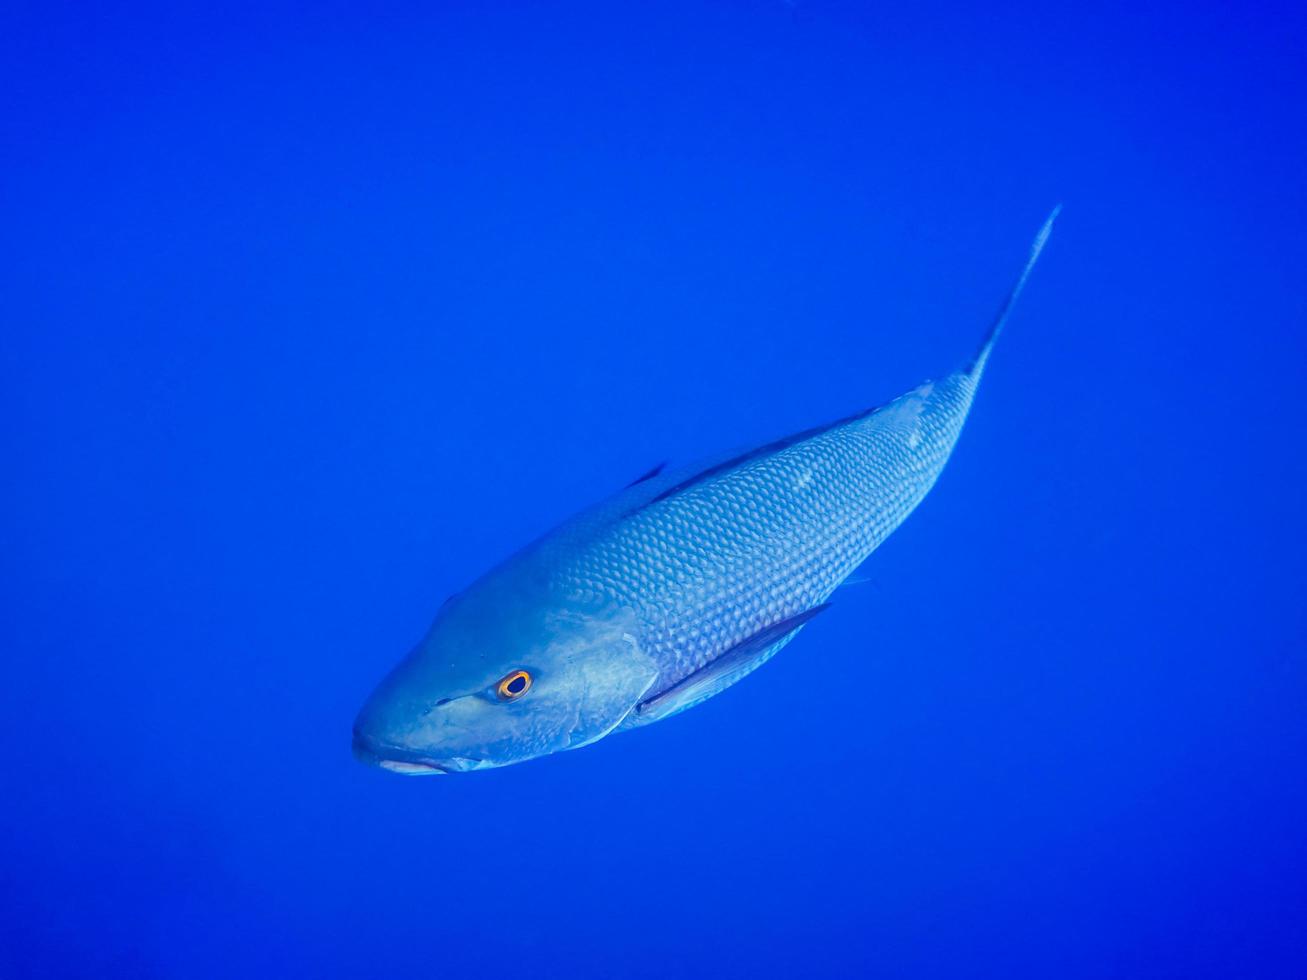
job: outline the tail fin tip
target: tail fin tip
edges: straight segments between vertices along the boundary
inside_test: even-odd
[[[1005,299],[975,355],[966,369],[966,374],[977,375],[983,368],[990,351],[1049,238],[1054,224],[1062,209],[1060,202],[1053,208],[1033,240],[1027,261],[1018,278]]]

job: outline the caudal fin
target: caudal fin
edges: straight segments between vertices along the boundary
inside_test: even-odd
[[[995,341],[1026,282],[1050,235],[1055,220],[1063,207],[1059,204],[1052,211],[1037,234],[1031,246],[1029,257],[1022,271],[1004,301],[976,353],[967,367],[965,373],[977,379],[982,371]]]

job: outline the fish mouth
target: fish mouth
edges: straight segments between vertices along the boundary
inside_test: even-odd
[[[376,760],[376,765],[385,770],[404,775],[429,775],[442,774],[448,771],[436,764],[425,762],[414,762],[381,758]]]
[[[469,771],[487,766],[484,761],[460,757],[438,760],[402,747],[386,743],[355,729],[352,746],[354,757],[365,764],[377,766],[388,771],[404,775],[435,775]]]

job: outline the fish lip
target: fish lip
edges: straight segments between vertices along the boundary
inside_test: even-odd
[[[489,767],[485,760],[463,757],[454,757],[438,760],[419,752],[381,740],[355,728],[353,735],[353,753],[358,760],[366,764],[409,775],[426,774],[448,774],[471,771]]]
[[[369,765],[374,765],[392,771],[410,775],[423,774],[444,774],[456,771],[438,761],[395,745],[384,742],[356,729],[353,734],[352,752],[357,760]]]
[[[414,762],[386,759],[377,759],[376,764],[383,769],[403,775],[418,775],[445,774],[450,771],[439,765],[427,762]]]

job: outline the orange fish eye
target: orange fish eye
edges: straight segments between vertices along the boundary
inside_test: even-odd
[[[509,701],[518,699],[526,693],[532,685],[532,677],[529,672],[519,669],[508,674],[498,682],[496,690],[500,699]]]

